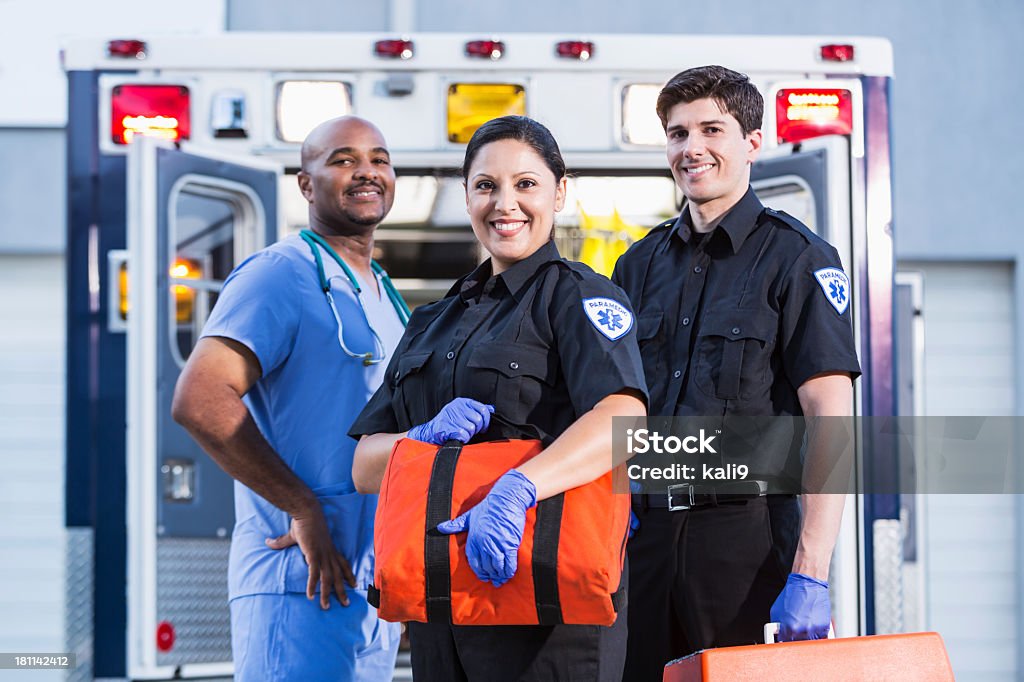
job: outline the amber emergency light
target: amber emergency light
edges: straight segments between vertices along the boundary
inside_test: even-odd
[[[173,283],[171,287],[176,305],[176,323],[181,324],[190,324],[193,318],[195,299],[195,289],[179,281],[200,278],[199,266],[191,261],[179,258],[174,261],[169,273]]]
[[[200,279],[200,272],[198,267],[194,262],[183,259],[177,259],[171,267],[169,273],[172,282],[171,289],[175,301],[176,311],[176,323],[181,324],[191,323],[194,309],[195,295],[195,290],[187,285],[178,283],[179,280]],[[126,263],[121,263],[118,271],[119,307],[119,315],[122,320],[127,320],[128,312],[128,275]]]
[[[449,141],[457,143],[467,143],[477,129],[484,123],[492,119],[507,115],[526,115],[525,89],[522,85],[494,83],[456,83],[449,86],[447,102],[447,131]]]

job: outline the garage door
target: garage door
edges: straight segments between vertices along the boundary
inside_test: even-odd
[[[0,306],[0,500],[0,614],[0,652],[56,652],[65,651],[63,623],[64,581],[63,413],[64,407],[64,262],[62,256],[0,256],[0,292],[4,292]],[[39,680],[62,680],[65,674],[58,671],[32,671]]]
[[[924,627],[942,633],[958,680],[1016,680],[1019,633],[1017,583],[1016,507],[1020,498],[1010,495],[921,495],[924,572]],[[1015,407],[1015,393],[1013,268],[1011,263],[944,263],[900,262],[900,272],[921,272],[923,283],[922,307],[924,326],[923,380],[918,382],[924,414],[934,416],[969,415],[1013,415]]]

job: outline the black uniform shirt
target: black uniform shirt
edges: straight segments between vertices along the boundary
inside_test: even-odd
[[[612,280],[625,290],[637,314],[639,340],[650,397],[650,414],[659,416],[774,415],[802,415],[796,389],[815,374],[836,371],[860,375],[852,331],[849,284],[835,249],[790,215],[764,208],[750,188],[744,196],[704,239],[695,239],[688,210],[676,219],[657,226],[618,261]]]
[[[628,300],[620,289],[582,264],[562,260],[554,244],[549,241],[532,255],[493,277],[489,259],[453,287],[446,298],[415,310],[380,387],[351,427],[350,435],[403,432],[434,417],[452,399],[465,396],[494,406],[498,418],[492,418],[489,430],[472,442],[510,437],[537,437],[547,445],[606,396],[632,389],[646,396],[635,326]]]

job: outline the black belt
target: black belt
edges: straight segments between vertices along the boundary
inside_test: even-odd
[[[708,506],[716,506],[720,504],[743,502],[765,496],[768,488],[766,481],[752,480],[714,486],[708,485],[680,484],[668,486],[667,492],[662,494],[646,494],[634,495],[634,499],[638,498],[649,508],[666,508],[673,512]]]

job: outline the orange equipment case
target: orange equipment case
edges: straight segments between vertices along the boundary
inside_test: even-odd
[[[613,478],[623,472],[614,469],[592,482],[547,499],[528,511],[515,576],[498,589],[476,577],[465,558],[466,533],[443,535],[435,530],[436,523],[450,519],[479,503],[500,476],[538,454],[543,448],[537,440],[506,440],[467,445],[451,441],[442,447],[406,438],[395,443],[382,484],[375,521],[375,579],[369,591],[369,602],[378,607],[380,617],[389,621],[449,622],[459,625],[591,624],[612,625],[625,594],[620,583],[629,519],[630,495],[613,493]]]
[[[787,682],[862,682],[867,681],[936,682],[953,681],[954,677],[941,637],[935,632],[870,636],[729,647],[707,650],[670,662],[664,669],[663,682],[722,682],[738,680],[783,680]]]

